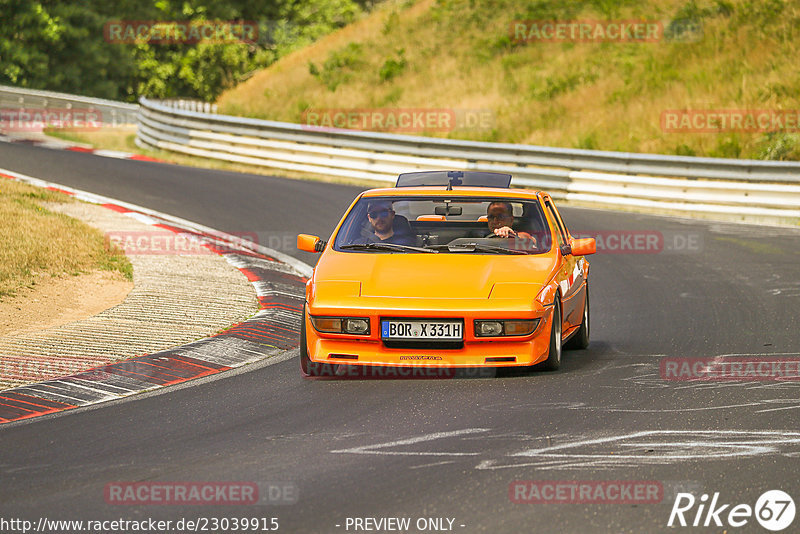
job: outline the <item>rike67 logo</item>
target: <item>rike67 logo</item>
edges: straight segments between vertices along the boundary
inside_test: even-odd
[[[715,492],[709,502],[709,495],[704,494],[698,499],[690,493],[677,493],[667,526],[685,526],[701,527],[718,526],[743,527],[754,517],[763,528],[775,532],[784,530],[791,525],[795,517],[795,504],[791,496],[780,490],[770,490],[762,494],[757,500],[754,507],[744,503],[735,505],[720,502],[720,492]]]

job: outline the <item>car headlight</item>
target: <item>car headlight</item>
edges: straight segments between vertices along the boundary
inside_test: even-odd
[[[480,337],[491,336],[499,336],[503,335],[503,323],[500,321],[475,321],[475,335]]]
[[[368,319],[360,318],[347,318],[342,321],[343,326],[343,330],[347,333],[354,334],[360,334],[364,335],[369,333],[369,323]]]
[[[534,332],[539,323],[540,319],[533,319],[531,320],[475,320],[474,323],[476,337],[524,336]]]
[[[359,335],[368,335],[370,332],[369,323],[369,319],[365,318],[333,317],[317,317],[311,316],[310,318],[313,326],[317,331],[325,333],[341,333]]]

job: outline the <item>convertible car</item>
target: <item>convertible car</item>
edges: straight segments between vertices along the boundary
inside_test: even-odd
[[[587,348],[589,341],[589,264],[584,256],[595,252],[595,239],[572,239],[549,193],[510,188],[511,175],[472,171],[432,171],[400,174],[395,187],[364,191],[353,201],[327,243],[316,236],[300,234],[296,243],[300,250],[322,253],[307,286],[301,329],[300,364],[304,376],[318,376],[342,366],[435,367],[439,368],[528,367],[537,370],[557,370],[561,363],[562,348]]]

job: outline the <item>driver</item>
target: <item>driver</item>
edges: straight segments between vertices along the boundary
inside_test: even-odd
[[[536,239],[526,232],[512,230],[512,226],[514,222],[512,206],[510,202],[500,201],[495,201],[490,203],[487,209],[488,229],[493,232],[487,237],[514,237],[533,240],[535,246]]]
[[[367,206],[367,216],[372,228],[373,236],[369,236],[371,242],[391,243],[405,245],[414,245],[414,240],[412,235],[408,233],[401,233],[395,232],[395,212],[390,201],[382,200],[370,201]]]

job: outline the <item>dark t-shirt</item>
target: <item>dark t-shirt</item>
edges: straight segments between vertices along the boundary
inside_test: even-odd
[[[380,239],[377,235],[373,234],[363,239],[365,243],[385,243],[405,245],[414,246],[416,241],[412,235],[408,234],[402,234],[394,233],[392,236],[386,239]]]

